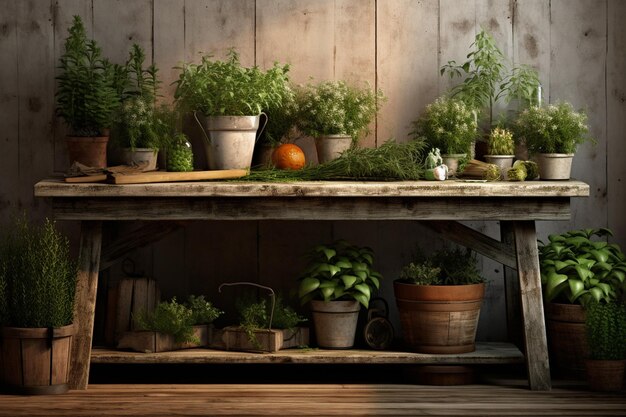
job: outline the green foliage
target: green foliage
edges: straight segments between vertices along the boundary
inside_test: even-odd
[[[298,115],[298,104],[295,97],[295,93],[288,83],[284,83],[284,88],[281,93],[282,97],[280,101],[271,102],[268,107],[264,110],[268,118],[267,124],[260,139],[263,142],[272,146],[276,146],[283,142],[289,142],[295,139],[295,127],[297,123]]]
[[[487,142],[489,155],[514,155],[514,145],[513,136],[512,132],[507,129],[497,127],[492,129]]]
[[[403,267],[400,273],[400,278],[403,282],[420,285],[436,285],[441,284],[441,280],[440,276],[441,272],[440,268],[433,265],[431,261],[427,261],[419,263],[411,263]]]
[[[239,313],[241,330],[244,330],[249,341],[257,348],[261,347],[255,335],[255,331],[257,330],[270,328],[270,316],[272,318],[271,329],[291,329],[296,327],[307,319],[298,314],[295,310],[285,304],[281,296],[277,296],[275,300],[274,312],[272,317],[271,303],[267,303],[265,299],[258,302],[251,302],[241,299],[237,300],[236,306]]]
[[[442,154],[469,154],[472,143],[477,138],[477,124],[473,110],[463,102],[457,99],[442,97],[437,99],[434,103],[427,105],[424,115],[417,120],[413,122],[414,130],[409,134],[414,138],[424,137],[428,144],[429,148],[439,148]]]
[[[586,326],[588,337],[588,342],[592,359],[601,360],[622,360],[626,359],[626,305],[615,302],[609,303],[590,303],[586,308]]]
[[[374,255],[372,249],[365,247],[359,247],[342,240],[326,245],[320,245],[315,247],[309,255],[309,265],[300,278],[299,294],[302,305],[313,299],[326,301],[339,300],[349,300],[353,299],[358,301],[367,308],[373,291],[380,287],[381,274],[373,270]]]
[[[588,136],[587,115],[583,112],[576,112],[570,103],[561,102],[556,104],[543,107],[533,106],[523,111],[518,117],[513,126],[516,136],[524,139],[529,151],[533,153],[575,153],[577,146],[587,140],[595,141]]]
[[[153,331],[172,335],[177,343],[197,343],[198,341],[194,334],[193,325],[209,324],[223,312],[216,308],[202,296],[195,296],[191,295],[185,304],[178,303],[175,296],[168,302],[160,302],[153,311],[142,311],[134,318],[137,328],[141,330]]]
[[[145,53],[139,45],[133,44],[129,57],[124,69],[125,79],[122,95],[122,104],[115,116],[115,121],[113,131],[113,138],[120,147],[133,149],[142,148],[159,149],[164,139],[165,120],[160,119],[167,116],[165,110],[157,111],[155,104],[158,91],[159,81],[157,77],[158,68],[153,64],[144,70]]]
[[[537,163],[533,161],[528,161],[516,160],[512,167],[507,170],[507,180],[512,181],[517,181],[534,180],[539,177],[539,169]]]
[[[192,315],[191,319],[192,325],[197,325],[210,324],[224,312],[213,306],[211,302],[205,300],[205,296],[198,296],[190,295],[186,303],[186,307],[192,311]]]
[[[69,254],[69,241],[57,231],[53,222],[47,219],[43,225],[30,225],[26,217],[17,220],[12,228],[8,228],[0,238],[0,324],[8,326],[33,328],[42,327],[61,327],[72,323],[73,315],[77,269]]]
[[[101,50],[95,41],[87,39],[84,26],[79,16],[74,16],[73,24],[69,29],[69,34],[65,41],[65,50],[62,56],[58,67],[60,74],[57,78],[57,89],[56,93],[57,105],[56,112],[58,116],[62,117],[71,130],[71,134],[78,136],[98,136],[103,134],[106,129],[110,128],[113,115],[119,105],[119,90],[123,72],[120,67],[110,64],[102,55]]]
[[[298,128],[306,135],[316,137],[327,135],[344,135],[351,136],[356,143],[360,134],[367,134],[369,125],[379,109],[381,104],[384,99],[382,91],[374,91],[369,86],[361,87],[349,84],[343,81],[326,81],[315,85],[310,84],[300,87],[297,97],[300,116],[298,120]]]
[[[390,140],[377,148],[352,148],[342,153],[340,157],[326,163],[314,166],[307,166],[300,170],[287,170],[271,169],[254,170],[247,176],[239,180],[248,181],[291,181],[314,180],[417,180],[423,176],[426,144],[422,138],[400,144]]]
[[[593,236],[601,238],[612,235],[610,230],[604,228],[569,231],[563,234],[554,234],[549,236],[549,243],[540,242],[539,251],[542,283],[544,287],[545,301],[587,305],[592,301],[601,302],[613,302],[624,290],[624,284],[626,277],[626,258],[618,245],[594,240]]]
[[[185,111],[198,111],[207,116],[219,116],[224,115],[235,116],[258,115],[264,109],[280,108],[287,88],[289,65],[282,66],[277,63],[265,72],[255,66],[248,68],[242,66],[239,60],[239,56],[235,50],[231,50],[226,61],[212,60],[210,56],[203,56],[200,64],[187,63],[180,67],[181,73],[176,83],[175,98],[179,107]]]
[[[490,127],[493,119],[493,106],[498,100],[503,99],[508,103],[511,99],[518,99],[528,105],[536,104],[540,93],[540,86],[537,71],[530,67],[524,65],[516,66],[508,62],[491,35],[482,29],[476,36],[474,41],[470,46],[470,51],[467,56],[467,61],[459,65],[454,61],[450,61],[440,69],[441,75],[447,74],[452,78],[456,77],[464,78],[462,83],[454,87],[451,91],[452,96],[461,100],[473,109],[487,111]]]
[[[438,266],[441,270],[441,285],[462,285],[482,283],[484,280],[477,266],[477,261],[475,253],[468,249],[457,248],[445,248],[438,251],[433,255],[432,260],[433,265]]]

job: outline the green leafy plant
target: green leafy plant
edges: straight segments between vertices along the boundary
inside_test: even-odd
[[[223,312],[213,307],[211,303],[206,301],[203,296],[190,296],[188,301],[184,304],[178,303],[175,296],[168,302],[160,302],[153,311],[142,311],[134,318],[136,325],[139,330],[153,331],[171,335],[173,336],[175,341],[179,343],[197,343],[198,340],[194,333],[193,325],[209,324]]]
[[[477,265],[476,254],[468,249],[463,249],[459,247],[453,248],[444,248],[434,253],[432,259],[432,263],[441,269],[441,285],[460,285],[475,284],[485,282]]]
[[[514,146],[515,146],[512,133],[510,130],[503,128],[497,127],[491,130],[487,143],[489,155],[514,155]]]
[[[106,129],[110,128],[114,112],[118,109],[120,102],[120,86],[123,82],[121,67],[110,64],[108,60],[102,57],[101,50],[95,41],[87,38],[84,26],[79,16],[74,16],[73,24],[69,29],[69,34],[65,41],[65,50],[60,59],[56,96],[57,103],[56,114],[62,118],[69,127],[72,135],[79,136],[99,136],[104,134]]]
[[[154,64],[144,69],[145,53],[139,45],[133,44],[125,68],[126,80],[122,95],[123,100],[120,109],[116,114],[113,132],[113,138],[119,146],[132,149],[141,148],[159,149],[164,141],[163,122],[158,116],[163,116],[163,110],[160,114],[155,110],[159,83],[157,76],[158,70]]]
[[[367,134],[369,125],[377,113],[384,98],[382,91],[375,91],[368,86],[362,87],[351,85],[343,81],[327,81],[317,84],[308,84],[299,88],[297,98],[300,115],[298,119],[298,128],[306,135],[316,137],[327,135],[344,135],[351,136],[356,143],[360,134]]]
[[[433,103],[427,105],[424,115],[417,120],[413,122],[414,130],[409,134],[414,138],[425,137],[429,148],[439,148],[442,154],[469,154],[472,143],[477,138],[477,124],[475,116],[471,108],[462,101],[445,97],[440,97]]]
[[[373,270],[374,256],[373,251],[369,248],[356,246],[341,240],[328,245],[320,245],[315,247],[309,255],[309,265],[300,278],[299,294],[302,305],[313,299],[326,301],[339,300],[349,300],[353,299],[358,301],[367,308],[372,294],[380,285],[381,274]]]
[[[530,153],[575,153],[577,146],[588,140],[595,142],[588,134],[587,118],[584,112],[576,112],[570,103],[563,102],[542,107],[534,106],[524,110],[518,117],[513,126],[517,137],[524,138],[526,144]]]
[[[617,302],[603,303],[597,303],[593,302],[586,306],[585,319],[591,358],[598,360],[622,360],[626,359],[626,305]]]
[[[212,303],[206,300],[204,296],[200,295],[201,296],[190,295],[185,305],[192,311],[191,321],[192,325],[198,325],[209,324],[219,317],[223,312],[212,305]]]
[[[534,180],[539,177],[539,171],[538,164],[533,161],[525,161],[519,160],[514,163],[512,167],[508,169],[506,175],[506,179],[510,181],[517,181]]]
[[[268,118],[267,124],[259,141],[271,146],[276,146],[283,142],[290,142],[296,139],[298,135],[295,129],[298,118],[298,105],[294,91],[289,83],[284,83],[280,101],[273,101],[264,110]]]
[[[458,77],[463,78],[463,82],[452,88],[451,95],[461,100],[471,108],[486,112],[491,127],[493,120],[493,107],[498,100],[504,99],[507,103],[513,99],[517,99],[529,105],[538,104],[540,93],[540,84],[537,71],[527,65],[512,65],[505,57],[496,44],[494,38],[483,29],[477,34],[464,63],[458,64],[454,61],[450,61],[440,69],[441,75],[447,74],[452,78]]]
[[[47,219],[42,225],[31,225],[24,216],[15,221],[13,226],[4,230],[0,239],[0,324],[7,326],[32,328],[45,327],[61,327],[72,323],[73,315],[77,269],[69,254],[69,241],[57,231],[53,222]]]
[[[274,108],[280,108],[286,91],[286,86],[289,80],[288,76],[289,66],[276,63],[268,71],[263,71],[256,66],[248,68],[241,65],[238,54],[235,50],[231,50],[226,61],[212,60],[210,56],[203,56],[199,64],[188,63],[179,68],[181,72],[176,84],[175,98],[178,106],[185,111],[198,111],[207,116],[235,116],[258,115],[263,109]]]
[[[594,237],[604,238],[613,235],[608,228],[576,230],[560,234],[550,235],[547,243],[540,242],[539,251],[542,283],[544,287],[544,295],[547,302],[555,302],[588,305],[591,301],[602,302],[611,302],[619,297],[624,290],[624,284],[626,277],[626,258],[618,245],[595,240]]]
[[[400,273],[400,279],[404,282],[419,285],[435,285],[440,284],[441,280],[440,276],[441,272],[441,268],[434,266],[431,261],[427,261],[415,263],[411,262],[411,263],[403,267]]]

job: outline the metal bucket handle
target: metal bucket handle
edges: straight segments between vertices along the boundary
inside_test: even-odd
[[[262,112],[259,113],[259,119],[261,117],[260,116],[264,116],[264,123],[257,130],[255,141],[255,143],[258,142],[258,141],[268,122],[269,118],[269,117],[266,113]],[[207,143],[211,143],[210,137],[207,134],[203,126],[199,120],[197,116],[197,111],[193,112],[194,117],[207,142]]]
[[[270,293],[271,305],[270,317],[268,326],[268,330],[271,330],[275,306],[275,293],[273,289],[269,287],[254,283],[250,282],[235,282],[231,283],[222,283],[218,288],[218,292],[220,293],[223,286],[249,285],[265,289]]]

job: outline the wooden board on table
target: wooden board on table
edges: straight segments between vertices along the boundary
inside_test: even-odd
[[[186,172],[168,172],[156,171],[130,175],[124,174],[112,174],[112,182],[115,184],[130,184],[145,183],[166,182],[189,181],[227,179],[239,178],[247,175],[247,171],[242,169],[232,169],[230,170],[196,171]]]
[[[100,174],[98,175],[79,176],[75,177],[67,177],[65,178],[65,182],[70,183],[88,183],[103,182],[107,180],[107,174]]]

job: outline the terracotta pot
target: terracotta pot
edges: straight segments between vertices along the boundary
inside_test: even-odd
[[[353,347],[355,338],[360,305],[358,301],[331,301],[327,302],[315,300],[311,302],[311,308],[318,346],[323,348],[336,349],[347,349]]]
[[[2,327],[2,334],[1,355],[4,366],[0,369],[3,383],[12,391],[21,394],[31,395],[48,394],[60,394],[68,391],[68,385],[72,340],[75,331],[74,324],[53,329],[43,328],[26,328]]]
[[[321,164],[338,158],[341,154],[343,152],[349,149],[352,143],[352,139],[350,136],[342,135],[326,135],[315,138],[315,143],[317,152],[318,162]]]
[[[626,366],[626,360],[598,360],[586,359],[585,364],[587,379],[590,389],[596,391],[614,391],[612,392],[622,391],[624,387],[624,377]]]
[[[107,166],[107,144],[109,140],[109,136],[93,137],[78,137],[66,136],[66,143],[68,151],[70,165],[72,165],[75,161],[87,166],[97,168],[103,168]]]
[[[438,354],[471,352],[475,350],[475,338],[482,301],[484,297],[485,284],[429,286],[409,284],[394,280],[394,292],[399,313],[404,340],[411,350],[422,353],[433,353]]]
[[[575,376],[582,377],[585,369],[584,359],[590,355],[585,324],[585,312],[581,305],[573,304],[563,304],[550,302],[545,304],[546,329],[550,358],[551,366],[570,375]]]

